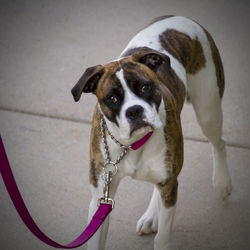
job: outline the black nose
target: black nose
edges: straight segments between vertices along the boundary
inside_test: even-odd
[[[142,118],[144,109],[143,108],[143,107],[139,105],[135,105],[133,106],[128,108],[126,112],[126,117],[131,120],[133,120],[137,119]]]

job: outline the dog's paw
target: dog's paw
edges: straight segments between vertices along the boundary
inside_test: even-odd
[[[229,176],[226,178],[214,178],[213,180],[213,184],[214,188],[219,195],[224,200],[231,194],[232,190],[232,183],[230,178]]]
[[[157,232],[158,224],[158,216],[151,213],[145,212],[139,220],[138,220],[136,228],[136,231],[138,235],[150,234],[155,233]]]

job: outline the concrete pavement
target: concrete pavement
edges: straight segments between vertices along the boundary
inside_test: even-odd
[[[212,169],[212,158],[209,146],[197,125],[191,105],[186,106],[182,113],[183,128],[185,139],[185,163],[179,179],[180,183],[177,211],[174,226],[173,241],[175,249],[205,250],[216,249],[250,249],[249,233],[250,229],[250,172],[249,168],[250,152],[250,110],[249,99],[250,93],[248,76],[249,54],[249,4],[245,1],[175,1],[171,0],[83,1],[35,1],[1,1],[0,18],[0,131],[18,184],[32,215],[44,232],[59,242],[66,243],[76,237],[87,222],[87,214],[90,195],[88,184],[88,151],[91,116],[95,101],[95,97],[91,95],[84,96],[79,103],[74,103],[70,91],[86,67],[107,62],[117,57],[132,36],[154,17],[169,14],[183,15],[195,19],[208,29],[214,38],[220,50],[226,74],[226,89],[223,102],[224,120],[224,135],[228,144],[228,161],[234,187],[233,192],[228,201],[222,203],[213,190],[211,181]],[[151,184],[125,178],[119,188],[116,198],[116,208],[112,214],[107,246],[109,250],[124,249],[153,249],[153,236],[137,236],[135,232],[136,222],[147,207],[152,190]],[[37,240],[24,226],[18,216],[7,194],[2,181],[0,181],[0,250],[15,250],[52,249]]]

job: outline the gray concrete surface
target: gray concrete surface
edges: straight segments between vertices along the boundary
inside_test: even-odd
[[[69,91],[87,67],[106,62],[117,57],[132,36],[154,17],[169,14],[183,15],[195,19],[208,29],[213,36],[220,50],[224,64],[226,77],[226,89],[223,102],[224,120],[224,135],[228,144],[228,160],[234,188],[229,200],[222,202],[213,191],[211,180],[212,168],[212,158],[209,146],[197,125],[191,106],[186,106],[182,113],[182,117],[185,140],[185,163],[179,179],[180,186],[177,211],[174,226],[173,243],[175,249],[205,250],[216,249],[250,249],[249,233],[250,229],[250,171],[249,167],[250,153],[250,117],[248,68],[250,61],[249,44],[250,32],[249,1],[218,1],[128,0],[124,1],[98,0],[51,1],[47,0],[14,1],[0,0],[0,131],[18,184],[28,207],[35,220],[45,233],[61,243],[67,243],[80,233],[87,220],[87,213],[90,196],[88,184],[88,149],[91,115],[95,101],[95,96],[85,95],[79,103],[74,103]],[[150,184],[125,178],[120,187],[116,199],[116,208],[112,214],[107,246],[108,250],[125,249],[153,249],[153,235],[140,237],[135,234],[136,221],[145,210],[151,195],[152,188]],[[8,196],[1,179],[0,184],[0,250],[19,250],[52,249],[37,240],[25,227],[18,216]]]

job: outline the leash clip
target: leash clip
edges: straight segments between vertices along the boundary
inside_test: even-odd
[[[114,205],[115,203],[113,199],[109,197],[110,185],[112,179],[111,175],[112,177],[112,172],[110,171],[106,172],[104,172],[103,176],[104,182],[104,186],[103,197],[98,199],[98,206],[99,208],[100,204],[108,204],[112,205],[112,210],[114,207]]]

